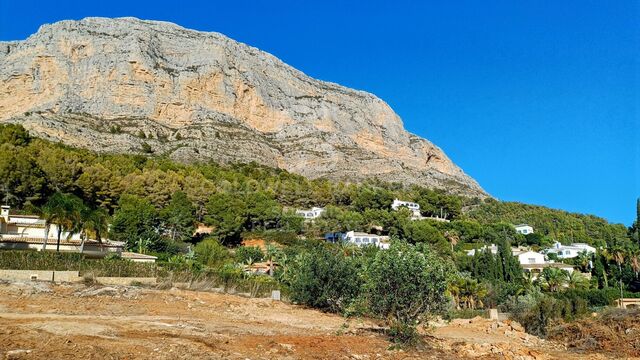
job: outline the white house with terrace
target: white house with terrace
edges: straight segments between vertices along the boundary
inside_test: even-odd
[[[15,250],[37,250],[41,251],[46,250],[55,251],[57,247],[58,226],[55,224],[49,224],[48,234],[45,221],[36,215],[12,215],[9,206],[4,205],[0,207],[0,249]],[[60,252],[75,252],[82,253],[89,257],[101,258],[111,253],[121,254],[125,243],[106,240],[99,242],[90,238],[83,241],[80,234],[62,231],[60,235]]]
[[[376,246],[381,249],[388,249],[390,245],[389,237],[380,235],[364,233],[360,232],[348,231],[344,236],[344,241],[348,243],[354,244],[360,247],[371,245]]]
[[[412,217],[415,218],[420,218],[421,216],[420,209],[420,205],[416,203],[412,202],[404,201],[398,199],[394,199],[393,204],[392,202],[391,208],[396,211],[403,207],[405,207],[409,209],[412,213]]]
[[[524,235],[526,235],[534,233],[534,231],[533,227],[527,224],[518,224],[520,225],[515,225],[515,229],[517,233]]]
[[[309,210],[300,209],[296,210],[296,214],[301,216],[307,220],[312,220],[317,218],[322,215],[322,214],[325,210],[324,208],[318,207],[314,207]]]
[[[544,250],[544,254],[549,254],[553,253],[556,254],[559,259],[575,258],[582,252],[586,252],[589,254],[595,254],[596,250],[595,248],[591,246],[584,243],[573,243],[569,245],[563,245],[559,242],[555,242],[551,248]]]

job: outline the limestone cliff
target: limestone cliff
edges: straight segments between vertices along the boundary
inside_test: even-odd
[[[281,168],[313,178],[322,177],[357,180],[374,177],[384,180],[444,188],[452,192],[476,196],[486,196],[483,190],[432,143],[406,131],[400,119],[387,104],[372,94],[313,79],[269,54],[216,33],[189,30],[170,23],[129,18],[89,18],[79,21],[63,21],[42,27],[25,41],[0,42],[0,121],[21,123],[37,136],[103,152],[140,152],[149,145],[154,153],[167,155],[181,161],[207,160],[246,162],[253,161]]]

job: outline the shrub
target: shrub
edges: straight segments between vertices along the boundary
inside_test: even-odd
[[[524,327],[527,332],[540,337],[545,337],[550,326],[562,319],[567,321],[572,320],[585,314],[588,312],[587,301],[579,297],[563,298],[558,298],[544,294],[538,290],[524,296],[512,297],[506,303],[504,307],[507,311],[511,313],[511,318],[519,322]]]
[[[236,262],[244,264],[262,261],[265,255],[259,247],[247,247],[243,246],[236,249],[235,254]]]
[[[199,243],[195,246],[195,250],[196,259],[201,263],[208,266],[213,267],[219,267],[223,265],[229,257],[228,250],[215,239],[210,238],[203,241]]]
[[[362,282],[359,273],[361,268],[359,258],[353,257],[346,257],[341,253],[334,253],[323,247],[318,246],[310,250],[298,254],[284,276],[284,281],[289,285],[292,301],[309,306],[333,312],[343,312],[352,304],[359,295]]]
[[[448,271],[441,259],[433,256],[430,251],[419,252],[414,246],[401,242],[394,242],[388,250],[378,252],[367,270],[366,294],[370,311],[374,316],[386,320],[389,327],[389,335],[397,342],[408,344],[415,343],[417,339],[416,326],[418,322],[431,315],[444,313],[449,302],[446,296]]]
[[[586,306],[594,308],[609,306],[613,304],[615,300],[620,299],[620,289],[609,288],[605,289],[589,289],[583,290],[575,289],[567,290],[553,295],[557,298],[569,300],[574,302],[576,298],[586,301]],[[624,297],[631,298],[640,297],[640,293],[624,292]]]
[[[114,257],[102,259],[86,259],[82,254],[76,253],[65,253],[30,251],[15,251],[5,250],[0,252],[0,269],[27,270],[79,271],[81,276],[88,274],[96,276],[139,277],[152,277],[156,276],[156,264],[138,263]]]
[[[142,142],[141,147],[142,152],[148,154],[153,153],[153,149],[152,149],[151,145],[146,142]]]

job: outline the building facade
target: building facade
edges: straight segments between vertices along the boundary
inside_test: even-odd
[[[545,254],[556,254],[559,259],[576,258],[581,252],[586,252],[589,254],[595,254],[596,250],[595,248],[586,244],[582,243],[573,243],[570,245],[563,245],[559,242],[555,242],[551,248],[544,250]]]
[[[355,245],[360,247],[369,245],[376,246],[381,249],[388,249],[390,245],[389,238],[390,237],[381,235],[371,234],[351,231],[344,234],[344,241]]]
[[[515,225],[515,229],[517,233],[524,235],[528,235],[529,234],[534,233],[534,231],[533,227],[527,224],[518,224],[520,225]]]
[[[305,220],[312,220],[317,218],[322,215],[325,209],[323,208],[318,207],[314,207],[309,210],[300,209],[296,210],[296,214],[301,216],[305,218]]]
[[[398,199],[394,199],[393,204],[392,202],[391,208],[394,210],[399,210],[400,208],[405,207],[412,211],[412,217],[421,217],[420,209],[420,205],[416,203],[406,201],[402,201]]]
[[[43,219],[35,215],[11,215],[9,206],[4,205],[0,207],[0,249],[23,250],[57,250],[58,226],[55,224],[49,224],[47,232],[47,225]],[[80,252],[89,257],[103,257],[111,253],[121,254],[124,247],[124,243],[105,240],[101,242],[91,239],[87,239],[83,242],[79,233],[70,233],[63,230],[60,234],[60,245],[59,250],[62,252]]]

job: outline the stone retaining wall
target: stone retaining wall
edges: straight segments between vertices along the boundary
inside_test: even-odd
[[[77,282],[82,281],[78,271],[62,271],[40,270],[12,270],[0,269],[0,279],[12,281],[34,281]]]

